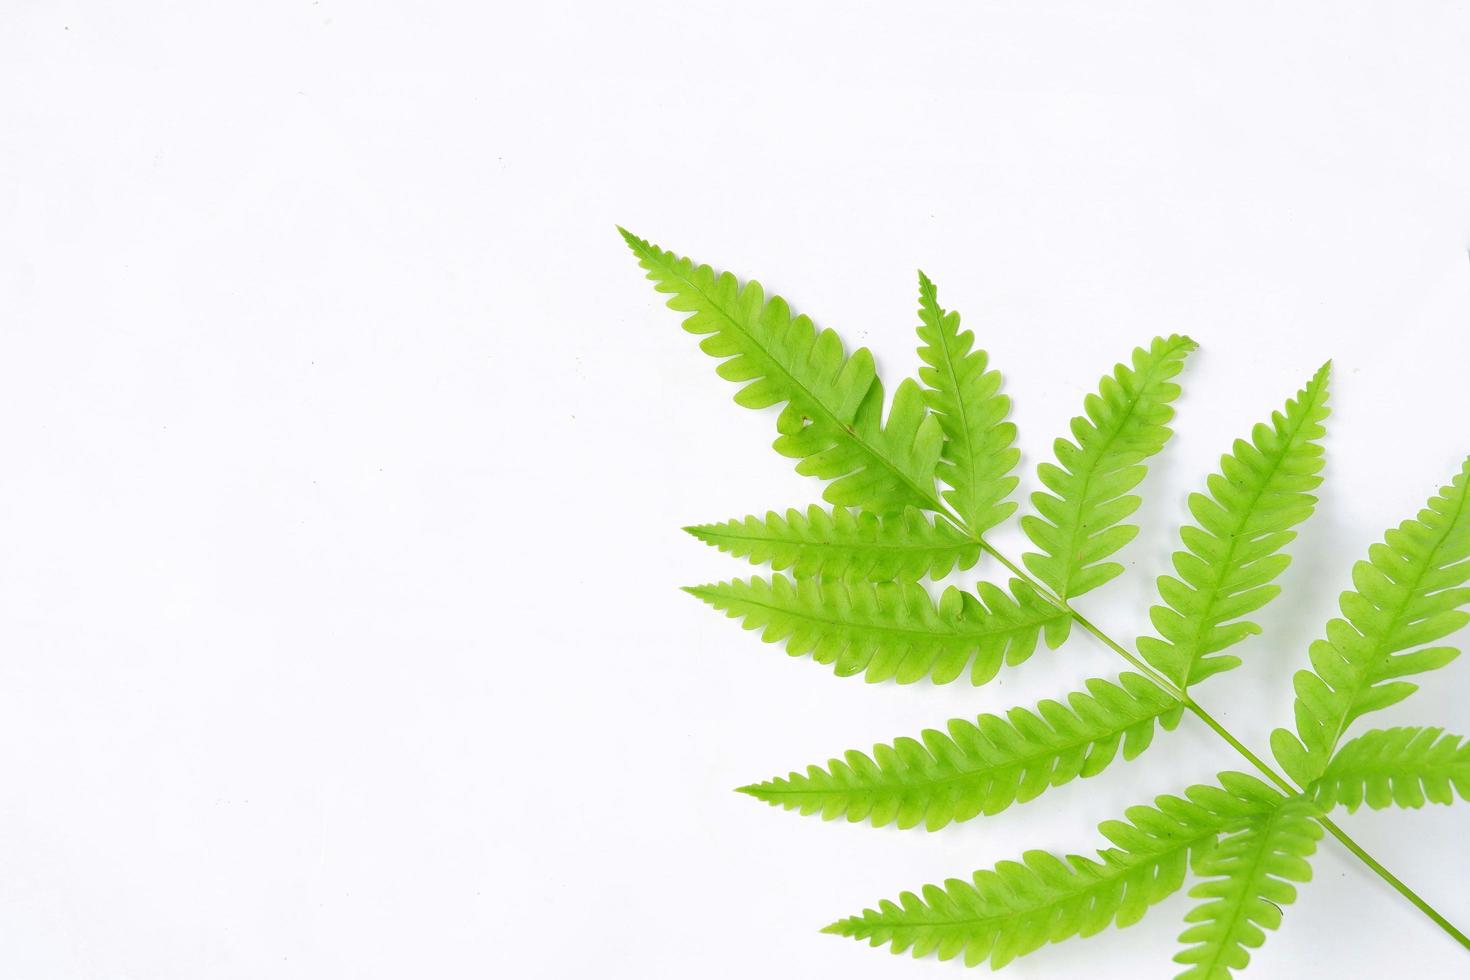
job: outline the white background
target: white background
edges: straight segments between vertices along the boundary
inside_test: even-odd
[[[1060,695],[1120,665],[1085,635],[982,688],[866,685],[765,646],[675,589],[749,571],[680,533],[680,525],[813,502],[821,489],[770,452],[771,414],[745,412],[635,269],[612,224],[762,281],[876,355],[891,385],[914,368],[914,268],[924,266],[1006,372],[1029,475],[1102,372],[1157,332],[1197,337],[1174,441],[1152,472],[1129,576],[1083,600],[1086,613],[1131,642],[1192,490],[1224,449],[1331,355],[1337,366],[1326,494],[1241,669],[1211,682],[1200,696],[1254,747],[1289,714],[1289,680],[1370,540],[1417,508],[1470,450],[1470,11],[1464,4],[890,3],[52,3],[18,0],[0,16],[0,976],[26,978],[960,976],[959,965],[900,960],[815,930],[882,897],[1038,848],[1087,851],[1096,822],[1241,761],[1189,722],[1144,758],[997,816],[930,834],[803,820],[729,792],[733,786],[961,716]],[[1251,968],[1258,978],[1465,976],[1470,957],[1329,841],[1307,888]],[[1352,833],[1460,925],[1470,927],[1468,808],[1348,817]],[[1167,977],[1187,899],[1176,895],[1136,927],[1046,949],[1008,968],[1014,977]],[[1373,721],[1469,727],[1470,659],[1427,678],[1424,692]]]

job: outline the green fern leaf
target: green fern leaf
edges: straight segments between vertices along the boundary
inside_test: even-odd
[[[1281,591],[1270,583],[1289,565],[1289,556],[1276,554],[1296,536],[1292,528],[1311,515],[1316,499],[1310,492],[1321,483],[1323,420],[1327,417],[1328,363],[1277,414],[1253,429],[1251,441],[1237,440],[1231,453],[1221,458],[1221,471],[1207,479],[1208,495],[1196,493],[1189,498],[1189,507],[1199,525],[1181,527],[1181,538],[1187,550],[1174,553],[1173,564],[1180,578],[1161,576],[1157,584],[1164,604],[1153,606],[1150,619],[1162,638],[1139,638],[1138,651],[1153,666],[1183,688],[1240,664],[1240,658],[1219,652],[1261,630],[1255,623],[1238,618],[1265,605]]]
[[[1233,971],[1246,968],[1250,958],[1249,949],[1259,948],[1265,941],[1265,931],[1279,928],[1283,907],[1297,898],[1294,884],[1311,880],[1310,860],[1323,833],[1311,805],[1299,799],[1286,801],[1270,812],[1251,818],[1243,828],[1224,838],[1214,850],[1196,864],[1195,872],[1209,879],[1191,889],[1190,897],[1206,900],[1187,913],[1185,922],[1196,923],[1181,933],[1180,942],[1192,945],[1175,956],[1175,961],[1189,966],[1176,980],[1229,980]]]
[[[1294,677],[1296,735],[1282,728],[1273,732],[1271,743],[1277,759],[1299,785],[1305,786],[1323,774],[1346,728],[1361,715],[1393,705],[1418,690],[1415,684],[1397,679],[1442,667],[1459,655],[1455,647],[1427,645],[1460,629],[1470,618],[1460,607],[1469,602],[1470,559],[1470,462],[1468,458],[1457,476],[1414,519],[1403,522],[1370,549],[1368,561],[1359,561],[1352,570],[1356,591],[1344,592],[1338,602],[1344,617],[1328,622],[1325,639],[1313,642],[1309,654],[1313,671],[1301,670]]]
[[[919,386],[910,379],[898,387],[886,424],[882,419],[884,398],[870,352],[861,348],[848,358],[838,337],[832,330],[819,330],[806,315],[793,316],[781,297],[766,298],[760,284],[751,280],[742,287],[736,278],[661,249],[621,229],[624,238],[658,291],[671,294],[668,307],[688,314],[683,329],[705,337],[700,346],[707,353],[722,360],[717,373],[743,386],[734,399],[743,406],[758,409],[783,404],[774,448],[782,455],[799,460],[798,473],[833,481],[823,495],[832,504],[860,507],[877,514],[897,513],[909,506],[940,510],[933,477],[944,439],[939,421],[928,414]]]
[[[622,232],[644,271],[737,390],[738,405],[776,409],[777,452],[797,461],[797,472],[830,482],[822,495],[831,506],[686,528],[693,535],[772,574],[687,589],[772,644],[869,681],[986,683],[1002,668],[1065,642],[1074,619],[1140,671],[1034,707],[962,720],[741,789],[770,804],[831,819],[934,829],[1008,808],[1141,753],[1188,710],[1281,787],[1288,783],[1185,693],[1195,683],[1241,663],[1227,649],[1260,629],[1246,618],[1274,598],[1296,526],[1313,511],[1322,462],[1328,367],[1231,451],[1189,504],[1193,517],[1150,615],[1156,634],[1138,640],[1139,659],[1071,609],[1070,601],[1122,574],[1115,556],[1138,532],[1130,522],[1148,462],[1170,439],[1178,375],[1195,343],[1185,336],[1158,337],[1105,377],[1039,471],[1033,514],[1020,521],[1033,549],[1014,564],[983,538],[1014,511],[1016,435],[998,373],[920,272],[920,379],[901,382],[888,406],[869,351],[846,352],[840,339],[761,289]],[[1412,807],[1470,797],[1470,742],[1434,728],[1375,730],[1339,746],[1357,717],[1400,701],[1417,688],[1403,678],[1443,666],[1459,653],[1439,643],[1470,618],[1470,464],[1353,569],[1353,590],[1295,678],[1295,730],[1272,733],[1274,755],[1304,792],[1297,796],[1235,772],[1101,825],[1108,844],[1093,857],[1054,857],[1039,851],[841,920],[824,930],[905,951],[999,966],[1048,944],[1137,921],[1153,904],[1180,890],[1190,867],[1205,875],[1177,957],[1192,980],[1228,978],[1279,924],[1324,827],[1447,932],[1469,947],[1469,941],[1324,817],[1327,806]],[[985,550],[1013,574],[1007,590],[987,583],[932,596],[923,579],[973,567]]]
[[[968,569],[977,562],[981,545],[941,516],[931,521],[915,508],[906,509],[901,515],[882,517],[837,506],[828,511],[813,505],[805,515],[789,509],[784,517],[772,511],[763,520],[753,517],[685,528],[691,535],[736,557],[746,558],[753,564],[770,564],[775,571],[790,570],[794,578],[820,577],[912,582],[924,577],[941,579],[955,569]]]
[[[1370,730],[1344,744],[1337,752],[1321,778],[1311,787],[1319,804],[1325,808],[1340,804],[1352,812],[1364,803],[1375,810],[1390,807],[1419,808],[1427,802],[1450,805],[1457,796],[1470,801],[1470,742],[1432,727],[1403,727]]]
[[[1022,518],[1022,528],[1039,551],[1023,555],[1025,566],[1064,601],[1102,585],[1122,572],[1123,565],[1103,561],[1136,536],[1137,527],[1119,523],[1139,507],[1139,497],[1128,494],[1146,475],[1145,461],[1161,450],[1172,433],[1167,424],[1174,414],[1170,404],[1181,390],[1169,380],[1181,371],[1184,358],[1197,346],[1188,337],[1155,338],[1148,350],[1135,349],[1131,367],[1120,364],[1085,401],[1085,415],[1073,419],[1071,429],[1075,442],[1060,438],[1053,444],[1058,466],[1045,462],[1038,467],[1038,478],[1052,493],[1036,492],[1030,498],[1039,515]]]
[[[1150,907],[1182,888],[1191,857],[1202,858],[1212,849],[1219,835],[1279,806],[1283,797],[1265,783],[1240,773],[1221,773],[1219,786],[1192,786],[1183,797],[1160,796],[1153,806],[1130,807],[1124,820],[1106,822],[1098,829],[1113,846],[1100,851],[1095,859],[1072,855],[1063,860],[1041,851],[1028,851],[1019,862],[1001,862],[992,870],[977,871],[970,882],[951,878],[941,887],[932,885],[829,925],[823,931],[869,941],[871,946],[890,945],[894,954],[909,950],[917,958],[936,952],[942,961],[961,955],[970,967],[988,960],[995,969],[1050,942],[1094,935],[1114,923],[1122,927],[1138,922]]]
[[[944,311],[938,304],[936,286],[920,271],[919,337],[923,342],[918,353],[925,366],[919,369],[926,401],[942,427],[945,439],[938,471],[939,479],[951,488],[942,495],[977,537],[1013,514],[1016,505],[1006,500],[1019,481],[1010,474],[1020,459],[1019,449],[1011,448],[1017,433],[1015,425],[1006,421],[1010,406],[1009,398],[999,393],[1001,378],[999,372],[987,369],[987,352],[974,348],[974,335],[968,330],[961,332],[959,313]]]
[[[975,721],[950,720],[946,733],[926,729],[918,739],[904,738],[875,746],[871,756],[853,750],[821,767],[739,789],[761,801],[831,820],[844,815],[849,822],[868,820],[876,827],[895,822],[902,829],[922,824],[930,831],[983,814],[993,815],[1015,803],[1032,800],[1049,788],[1101,773],[1119,753],[1130,761],[1149,747],[1157,723],[1170,730],[1177,724],[1184,706],[1140,674],[1124,673],[1117,685],[1097,678],[1087,682],[1087,692],[1072,692],[1066,705],[1050,700],[1041,701],[1034,712],[1015,707],[1003,718],[985,713]]]
[[[785,641],[790,656],[810,655],[819,663],[834,665],[838,677],[863,673],[869,683],[892,679],[909,684],[929,675],[936,684],[954,681],[970,665],[970,681],[977,686],[993,678],[1003,663],[1014,666],[1030,658],[1041,638],[1054,650],[1068,635],[1072,617],[1019,580],[1011,582],[1011,595],[988,583],[980,583],[976,594],[949,587],[936,605],[919,583],[845,582],[811,578],[792,581],[777,573],[768,580],[758,577],[685,589],[751,630],[761,629],[764,642]]]

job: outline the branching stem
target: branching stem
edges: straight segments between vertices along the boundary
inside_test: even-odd
[[[1150,681],[1176,699],[1286,794],[1297,797],[1303,791],[1245,745],[1202,707],[1184,690],[1128,650],[1079,613],[1065,600],[1059,597],[980,537],[947,508],[939,503],[938,511],[962,529],[987,553],[1019,579],[1026,582],[1045,598],[1070,614],[1081,627],[1119,655]],[[1315,818],[1331,835],[1460,945],[1470,951],[1470,938],[1359,845],[1325,815]]]

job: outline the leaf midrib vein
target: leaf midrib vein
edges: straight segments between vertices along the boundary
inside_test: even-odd
[[[1167,350],[1149,373],[1147,382],[1140,385],[1137,393],[1130,399],[1126,411],[1096,453],[1091,455],[1091,462],[1084,476],[1075,507],[1071,508],[1072,526],[1068,535],[1068,548],[1066,555],[1068,562],[1068,574],[1057,596],[1064,601],[1067,597],[1073,580],[1081,569],[1074,566],[1078,548],[1078,537],[1082,529],[1082,511],[1087,499],[1087,492],[1102,460],[1134,414],[1145,393],[1154,382],[1153,376],[1179,348],[1186,345],[1187,341],[1181,339]]]
[[[975,489],[977,485],[978,455],[975,448],[969,423],[966,402],[960,389],[960,381],[949,342],[948,332],[944,328],[945,313],[939,306],[936,298],[934,304],[938,314],[935,331],[939,339],[945,366],[955,398],[956,414],[964,436],[966,468],[968,472],[968,490],[960,495],[966,498],[967,511],[975,506]]]
[[[1287,447],[1276,459],[1231,533],[1224,560],[1220,564],[1220,572],[1212,586],[1204,609],[1196,624],[1190,647],[1191,652],[1189,665],[1182,680],[1185,688],[1189,687],[1194,667],[1205,657],[1198,652],[1206,624],[1218,601],[1225,578],[1229,571],[1240,541],[1240,532],[1244,527],[1287,457],[1296,447],[1296,440],[1305,428],[1317,406],[1312,410],[1305,413],[1291,432],[1287,442]]]
[[[1260,890],[1256,887],[1265,858],[1270,849],[1271,837],[1282,811],[1279,807],[1268,816],[1266,824],[1262,829],[1259,843],[1252,857],[1249,873],[1241,883],[1228,918],[1228,925],[1223,932],[1223,941],[1215,945],[1206,976],[1213,975],[1226,949],[1241,945],[1235,934],[1248,898]]]
[[[819,549],[846,550],[883,550],[909,552],[959,551],[978,547],[978,542],[968,539],[952,542],[908,544],[870,543],[848,543],[837,541],[822,541],[800,540],[748,534],[738,534],[705,529],[704,533],[716,538]]]
[[[871,922],[855,917],[855,924],[874,925],[890,928],[902,926],[923,927],[955,927],[974,924],[984,924],[1008,921],[1087,896],[1097,890],[1114,885],[1118,879],[1135,872],[1145,870],[1182,850],[1190,848],[1207,838],[1220,833],[1219,828],[1195,836],[1171,841],[1171,846],[1150,852],[1145,856],[1124,866],[1108,865],[1099,861],[1097,866],[1105,872],[1116,872],[1101,874],[1085,887],[1049,901],[1035,903],[1027,907],[992,916],[973,916],[935,920],[920,920],[906,919],[898,923]],[[1129,852],[1128,857],[1136,856]]]
[[[850,784],[824,789],[798,789],[767,791],[783,795],[830,795],[835,791],[871,791],[917,789],[943,785],[991,772],[1019,766],[1027,769],[1035,761],[1055,757],[1083,745],[1095,744],[1145,721],[1155,720],[1174,708],[1172,703],[1142,716],[1093,735],[1069,739],[1060,744],[1039,749],[1004,762],[988,764],[976,768],[961,771],[953,775],[928,779],[915,783],[878,783]]]
[[[938,641],[957,639],[982,638],[1006,634],[1043,626],[1059,619],[1071,619],[1071,613],[1059,607],[1052,607],[1056,614],[1030,618],[1024,622],[1003,624],[997,628],[982,630],[949,630],[942,632],[927,629],[829,619],[787,607],[745,597],[731,597],[730,602],[754,606],[803,620],[850,629],[870,629],[879,631],[915,635]]]
[[[1424,578],[1434,566],[1434,560],[1439,550],[1453,532],[1456,524],[1464,512],[1467,499],[1470,495],[1470,479],[1466,479],[1461,487],[1456,500],[1453,514],[1446,519],[1445,528],[1428,551],[1425,560],[1416,573],[1413,585],[1406,589],[1388,629],[1375,640],[1373,659],[1376,663],[1390,655],[1384,652],[1387,639],[1393,636],[1404,625],[1402,620]],[[1329,756],[1346,730],[1348,717],[1363,691],[1376,685],[1368,683],[1372,671],[1365,669],[1359,673],[1350,689],[1351,695],[1347,701],[1345,708],[1333,722],[1334,733],[1327,750]]]

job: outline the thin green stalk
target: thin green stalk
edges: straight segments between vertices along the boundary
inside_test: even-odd
[[[1463,947],[1470,950],[1470,939],[1423,899],[1375,859],[1336,825],[1332,820],[1319,816],[1319,823],[1351,852],[1368,866]]]

